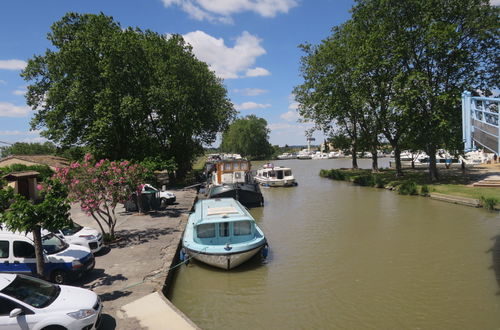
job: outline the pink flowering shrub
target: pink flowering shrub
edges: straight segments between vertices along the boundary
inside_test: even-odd
[[[92,216],[98,223],[103,233],[105,233],[102,223],[104,222],[108,228],[108,233],[110,237],[114,237],[114,230],[117,218],[116,219],[115,209],[118,203],[125,203],[134,192],[140,192],[142,189],[142,183],[148,170],[138,164],[133,164],[128,161],[110,161],[105,159],[95,162],[90,154],[86,154],[84,158],[83,162],[74,162],[67,168],[56,169],[55,177],[68,186],[71,201],[79,203],[81,208],[88,216]]]

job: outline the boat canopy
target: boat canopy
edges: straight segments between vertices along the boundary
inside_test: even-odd
[[[197,225],[208,223],[214,223],[242,221],[255,221],[243,206],[231,198],[217,198],[215,199],[208,199],[199,201],[201,207],[196,207],[196,211],[195,214],[198,220],[194,223]]]

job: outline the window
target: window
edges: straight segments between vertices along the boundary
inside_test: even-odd
[[[64,236],[71,236],[75,234],[82,229],[83,229],[83,227],[76,223],[74,223],[70,226],[62,229],[61,230]]]
[[[224,170],[226,171],[230,171],[231,169],[231,165],[233,164],[229,163],[224,163]]]
[[[35,258],[35,251],[34,246],[29,243],[22,241],[14,241],[13,246],[14,257],[23,258]]]
[[[1,297],[0,298],[0,316],[8,316],[12,310],[19,307],[16,303],[8,299]]]
[[[0,258],[8,258],[9,256],[9,241],[0,241]]]
[[[42,245],[47,254],[54,254],[64,250],[68,247],[68,244],[67,244],[58,237],[52,233],[51,233],[42,237]]]
[[[234,163],[233,164],[233,169],[235,170],[239,170],[240,168],[240,163],[236,162]]]
[[[21,275],[17,275],[11,283],[0,291],[4,294],[19,300],[36,308],[43,308],[51,304],[58,296],[60,292],[60,287],[51,283],[38,279]]]
[[[251,225],[250,221],[237,221],[239,222],[234,222],[233,227],[235,237],[236,236],[250,235],[251,233]]]
[[[292,175],[290,170],[287,170],[283,173],[285,173],[285,176],[291,176]]]
[[[229,236],[229,224],[228,222],[224,222],[219,224],[219,236],[221,237],[225,237]]]
[[[211,238],[215,237],[215,224],[202,224],[197,226],[197,234],[198,238]]]
[[[241,163],[241,170],[247,170],[248,166],[248,164],[246,163]]]

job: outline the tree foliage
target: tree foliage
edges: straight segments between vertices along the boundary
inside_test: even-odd
[[[273,148],[269,141],[269,130],[267,127],[267,121],[254,115],[250,115],[236,120],[235,120],[223,134],[221,146],[221,150],[225,152],[236,153],[240,154],[251,159],[268,159],[273,152]]]
[[[352,10],[352,18],[342,25],[333,28],[332,35],[316,46],[306,45],[301,46],[306,54],[302,59],[301,72],[305,82],[295,88],[296,99],[300,102],[299,111],[304,117],[312,120],[326,131],[346,135],[351,139],[353,150],[362,145],[372,150],[378,145],[382,136],[390,142],[398,157],[401,148],[418,148],[427,152],[431,158],[430,173],[432,180],[437,178],[435,154],[438,148],[445,148],[453,151],[461,148],[461,122],[460,97],[463,90],[492,89],[498,87],[499,78],[498,65],[500,20],[498,7],[492,7],[487,0],[358,0]]]
[[[206,63],[197,60],[180,35],[165,36],[151,31],[128,28],[124,29],[110,17],[103,14],[98,15],[69,13],[52,25],[48,38],[53,46],[42,55],[37,55],[30,59],[22,75],[30,84],[26,95],[28,104],[37,111],[31,123],[33,129],[44,129],[41,135],[55,142],[63,148],[74,146],[87,146],[90,152],[100,158],[141,160],[149,156],[158,156],[165,160],[174,159],[181,174],[189,168],[192,160],[202,151],[202,145],[215,142],[216,133],[224,130],[235,113],[221,80],[210,71]]]
[[[51,142],[38,143],[34,143],[16,142],[10,146],[0,147],[0,153],[2,157],[6,157],[12,155],[54,155],[56,152],[56,146]]]
[[[28,232],[32,232],[35,248],[35,252],[37,263],[37,272],[39,276],[44,277],[44,263],[41,233],[42,228],[46,229],[50,231],[54,231],[72,224],[69,215],[70,205],[67,196],[68,192],[66,186],[57,180],[46,180],[44,184],[39,186],[41,198],[41,202],[35,203],[18,194],[14,194],[12,190],[5,190],[0,193],[0,206],[3,210],[0,213],[0,223],[8,229],[13,231]]]

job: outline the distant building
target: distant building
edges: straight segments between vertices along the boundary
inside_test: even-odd
[[[14,189],[14,193],[20,194],[30,200],[37,200],[38,198],[37,181],[39,173],[35,171],[21,171],[17,172],[13,172],[8,174],[2,177],[7,181],[7,187],[11,187]]]
[[[68,159],[61,157],[49,155],[13,155],[0,159],[0,167],[5,167],[9,166],[13,164],[21,164],[29,166],[36,165],[48,165],[53,171],[57,168],[61,168],[66,167],[70,165],[70,161]]]

